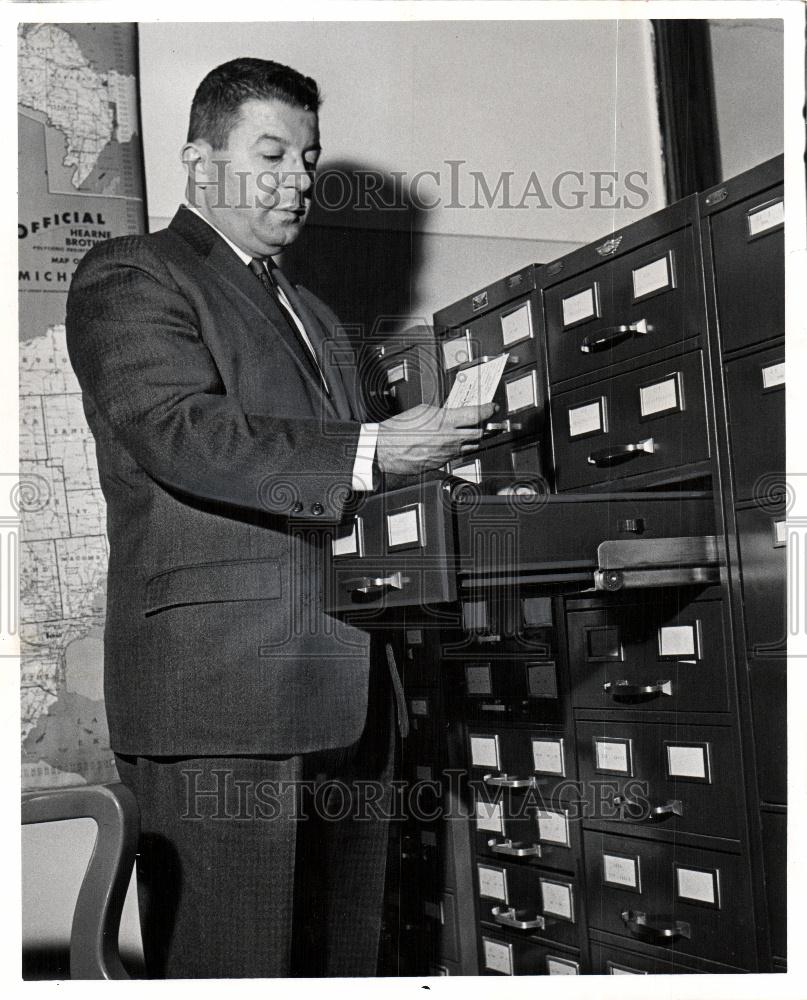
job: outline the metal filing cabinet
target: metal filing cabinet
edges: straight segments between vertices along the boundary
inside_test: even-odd
[[[753,863],[765,893],[758,907],[766,916],[757,926],[764,970],[781,971],[785,968],[786,830],[786,567],[788,494],[785,486],[784,201],[782,157],[775,158],[700,195],[708,312],[712,333],[710,345],[717,413],[726,417],[718,422],[718,455],[724,487],[722,498],[730,566],[730,592],[734,613],[745,754],[751,766],[746,771],[748,792],[752,806]]]
[[[406,819],[398,828],[388,908],[400,915],[396,941],[400,974],[552,975],[757,972],[784,970],[786,802],[782,637],[785,629],[784,358],[780,161],[773,161],[700,196],[695,196],[547,265],[530,265],[436,313],[434,352],[441,400],[469,365],[508,352],[497,414],[481,447],[447,468],[449,479],[366,499],[338,534],[333,552],[332,611],[396,634],[413,734],[402,745],[400,774],[410,783],[438,781],[434,802],[449,788],[461,822]],[[382,383],[395,386],[403,374],[392,350],[382,357]],[[403,387],[384,399],[404,409],[422,396]]]

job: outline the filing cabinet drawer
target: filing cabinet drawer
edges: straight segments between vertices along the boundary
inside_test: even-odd
[[[447,471],[455,477],[481,486],[484,492],[489,493],[527,488],[543,494],[547,489],[544,461],[540,441],[532,440],[527,442],[495,444],[482,450],[468,454],[449,463]]]
[[[783,649],[780,655],[760,658],[749,658],[749,666],[751,686],[751,703],[755,738],[757,783],[760,799],[766,803],[785,804],[787,799],[787,659]]]
[[[567,951],[533,941],[520,939],[503,934],[495,934],[487,930],[481,935],[480,946],[480,975],[579,975],[581,971],[579,954],[575,951]]]
[[[683,832],[740,839],[741,793],[737,777],[739,753],[730,729],[710,726],[624,723],[615,721],[604,723],[577,722],[576,727],[581,782],[588,802],[587,823],[617,825],[667,835]]]
[[[369,419],[379,421],[403,412],[423,403],[439,406],[441,378],[434,343],[419,343],[393,351],[386,351],[375,358],[363,381],[363,390]]]
[[[682,607],[680,593],[662,594],[641,604],[619,604],[588,610],[575,610],[567,613],[567,623],[573,707],[592,709],[638,709],[649,711],[726,712],[729,708],[727,646],[722,603],[718,601],[689,602]]]
[[[771,950],[774,956],[784,959],[787,954],[787,815],[783,812],[776,813],[763,811],[762,816],[763,849],[764,853],[766,889],[771,946]]]
[[[356,514],[336,530],[332,542],[326,606],[328,612],[354,612],[371,620],[374,612],[387,608],[412,606],[421,607],[453,600],[457,591],[454,569],[454,540],[451,508],[441,482],[435,481],[365,498]]]
[[[733,350],[784,334],[784,280],[783,185],[779,185],[714,213],[711,218],[712,245],[718,316],[724,350]]]
[[[551,384],[580,375],[597,373],[607,366],[641,356],[657,349],[673,345],[703,333],[702,297],[695,266],[694,230],[688,226],[547,289],[545,297],[549,375]]]
[[[628,837],[612,837],[584,831],[589,924],[597,929],[684,955],[690,955],[747,969],[755,953],[748,867],[741,856]]]
[[[544,385],[540,369],[534,364],[525,366],[515,367],[508,362],[492,400],[498,405],[498,410],[485,425],[488,430],[482,441],[491,445],[520,440],[536,440],[543,429],[546,405]],[[461,382],[473,376],[473,365],[447,373],[445,398],[447,399],[453,388],[455,381]],[[478,402],[478,394],[471,397],[474,405]]]
[[[536,801],[536,797],[505,791],[499,792],[478,784],[474,790],[474,819],[476,852],[479,857],[487,856],[497,860],[510,860],[519,863],[574,872],[581,854],[581,828],[579,803],[554,804]]]
[[[669,469],[709,459],[702,354],[698,352],[557,395],[552,405],[556,482],[558,490],[564,491],[602,481]]]
[[[512,367],[535,364],[540,360],[539,339],[540,333],[532,294],[527,294],[516,298],[507,303],[474,318],[469,318],[458,327],[447,331],[439,340],[439,359],[443,371],[450,375],[458,366],[485,356],[494,356],[506,352],[510,354]]]
[[[536,936],[574,947],[578,944],[579,901],[576,878],[520,865],[476,859],[476,877],[480,921],[483,925],[504,927],[520,936]]]
[[[535,726],[528,729],[470,729],[468,736],[468,759],[473,780],[480,781],[488,789],[538,792],[548,798],[560,795],[573,796],[576,771],[572,742],[561,729]]]
[[[703,536],[714,534],[714,503],[710,494],[651,492],[641,493],[579,494],[552,494],[541,497],[472,497],[466,502],[459,498],[456,508],[456,533],[460,572],[479,578],[479,586],[494,587],[488,574],[498,573],[496,584],[504,588],[520,581],[539,583],[543,574],[551,574],[556,583],[560,574],[581,573],[581,577],[598,567],[598,548],[602,542]]]
[[[786,464],[785,408],[785,361],[784,344],[755,354],[730,361],[725,364],[725,372],[730,420],[729,426],[735,482],[735,494],[738,500],[752,499],[755,495],[762,496],[770,492],[773,477],[778,477],[784,483]]]
[[[441,645],[439,631],[432,623],[425,625],[421,623],[410,624],[405,622],[403,631],[404,649],[401,666],[402,680],[406,688],[424,688],[436,686],[439,682],[441,655]]]
[[[556,658],[529,658],[500,657],[483,660],[470,660],[450,667],[457,688],[463,692],[463,713],[471,717],[503,720],[509,718],[553,722],[561,722],[563,717]]]
[[[783,508],[760,506],[737,511],[746,635],[748,647],[752,655],[764,655],[778,650],[781,656],[785,646],[786,588],[786,516]]]
[[[658,975],[677,974],[712,973],[716,972],[731,973],[739,970],[728,967],[699,967],[697,961],[688,956],[682,961],[680,957],[674,953],[663,957],[656,957],[640,951],[625,951],[593,940],[590,944],[591,953],[592,973],[598,975],[643,975],[654,974]]]

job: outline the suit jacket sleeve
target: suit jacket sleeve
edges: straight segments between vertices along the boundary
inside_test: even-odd
[[[334,422],[325,427],[317,416],[247,414],[236,397],[227,394],[214,360],[202,339],[196,313],[162,259],[138,237],[109,242],[88,253],[75,273],[68,300],[66,322],[68,351],[83,392],[124,447],[150,476],[170,489],[193,497],[265,512],[332,523],[340,519],[351,494],[352,472],[360,430],[359,423]]]

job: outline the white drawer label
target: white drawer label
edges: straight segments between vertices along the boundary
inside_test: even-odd
[[[774,227],[784,223],[784,206],[783,199],[768,205],[748,212],[748,228],[750,236],[755,236]]]
[[[506,383],[505,388],[508,413],[512,413],[525,409],[537,406],[537,386],[536,373],[532,371],[526,375]]]
[[[416,766],[416,777],[418,781],[423,781],[432,782],[433,774],[431,767],[427,766]]]
[[[437,835],[432,831],[421,831],[420,836],[420,840],[422,845],[430,847],[437,847]]]
[[[500,766],[499,757],[498,741],[496,737],[470,736],[471,760],[472,765],[480,767],[490,767],[498,770]]]
[[[561,917],[573,921],[573,910],[572,891],[569,885],[546,881],[542,879],[541,884],[542,903],[544,913]]]
[[[544,842],[569,845],[568,817],[563,813],[538,809],[537,814],[539,840]]]
[[[779,520],[774,522],[774,532],[775,544],[778,546],[787,544],[787,520]]]
[[[387,379],[389,385],[408,380],[408,367],[406,361],[403,361],[389,368],[387,372]]]
[[[545,663],[537,663],[528,665],[528,689],[530,696],[538,698],[558,698],[555,664],[552,660]]]
[[[563,776],[565,773],[563,743],[563,739],[548,740],[532,739],[532,753],[535,772],[554,774]]]
[[[562,300],[562,311],[564,328],[596,316],[596,302],[594,288],[590,287]]]
[[[604,399],[568,409],[569,431],[570,438],[604,431],[602,415]]]
[[[665,256],[632,271],[633,287],[633,297],[637,299],[670,286],[671,280],[668,257]]]
[[[349,532],[340,536],[332,539],[332,553],[334,557],[356,554],[357,555],[363,555],[360,544],[361,530],[361,524],[359,519],[355,519]]]
[[[501,802],[490,802],[480,799],[476,799],[476,821],[477,829],[504,834],[504,830],[503,807]]]
[[[668,773],[669,777],[694,778],[708,780],[708,753],[706,745],[694,746],[668,745],[667,750]]]
[[[411,699],[409,705],[410,712],[413,716],[428,717],[429,713],[428,701],[425,699]]]
[[[603,878],[606,883],[631,888],[639,888],[638,859],[607,854],[603,854]]]
[[[406,629],[406,642],[410,645],[423,645],[423,635],[421,629]]]
[[[444,923],[443,919],[442,908],[440,904],[429,901],[425,901],[423,907],[423,912],[426,917]]]
[[[697,658],[699,654],[697,639],[697,627],[691,624],[672,626],[664,626],[659,629],[659,652],[661,656]]]
[[[617,742],[595,739],[595,749],[596,769],[604,771],[625,774],[630,774],[630,766],[629,747],[626,742]]]
[[[479,891],[481,896],[501,900],[507,902],[507,887],[506,872],[501,869],[492,868],[478,864]]]
[[[547,957],[547,974],[552,975],[579,975],[579,968],[577,963],[553,957]]]
[[[785,384],[785,361],[761,368],[763,388],[767,389]]]
[[[680,410],[680,403],[678,391],[678,376],[673,376],[651,385],[640,387],[640,410],[642,417],[650,416],[657,413],[675,410]]]
[[[500,318],[503,344],[505,347],[529,338],[533,336],[530,307],[527,301],[522,306]]]
[[[422,543],[420,528],[420,505],[418,504],[413,507],[400,512],[387,514],[387,521],[388,545],[393,546]]]
[[[508,975],[513,975],[512,960],[512,945],[502,943],[487,938],[483,938],[484,961],[486,969]]]
[[[472,462],[459,465],[451,465],[451,471],[453,476],[475,484],[481,484],[482,480],[481,464],[479,459],[474,459]]]
[[[442,344],[444,368],[446,370],[451,370],[472,360],[474,356],[473,350],[469,333],[464,336],[447,341]]]
[[[629,969],[625,967],[620,967],[609,963],[609,975],[643,975],[648,974],[638,971]]]
[[[465,674],[466,690],[468,694],[487,695],[492,693],[491,671],[489,665],[474,665],[465,667]]]
[[[690,899],[700,902],[714,905],[718,905],[717,892],[717,871],[702,871],[685,868],[676,867],[677,893],[679,897]]]

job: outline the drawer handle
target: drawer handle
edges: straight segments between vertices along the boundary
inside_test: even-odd
[[[580,351],[587,354],[601,352],[613,347],[637,335],[642,335],[648,333],[648,326],[645,319],[641,319],[628,324],[623,324],[601,330],[596,337],[587,337],[580,343]]]
[[[630,932],[636,936],[650,943],[659,943],[672,942],[679,938],[691,939],[691,928],[690,923],[676,919],[669,924],[654,924],[650,922],[646,913],[639,911],[626,910],[621,913],[621,918]]]
[[[668,680],[660,680],[647,685],[631,684],[626,678],[602,684],[604,692],[611,695],[614,700],[645,697],[649,698],[659,695],[672,696],[672,683]]]
[[[673,816],[683,816],[683,806],[681,800],[676,799],[650,808],[649,812],[634,822],[656,822],[665,820]],[[617,794],[613,799],[614,805],[621,807],[634,807],[638,810],[644,811],[644,804]]]
[[[535,787],[536,781],[534,776],[523,778],[516,777],[506,774],[495,774],[491,773],[483,776],[483,782],[494,787],[511,788],[515,789],[522,788]]]
[[[402,575],[399,570],[385,577],[365,577],[347,581],[349,583],[355,583],[359,585],[350,589],[356,600],[361,598],[356,596],[373,597],[380,596],[392,590],[402,590],[405,584],[409,582],[409,578]]]
[[[516,909],[512,907],[494,906],[491,911],[494,920],[500,925],[514,929],[523,930],[545,929],[547,925],[547,919],[542,915],[524,919],[527,911]]]
[[[489,848],[495,853],[513,857],[542,857],[542,848],[540,844],[528,844],[521,842],[515,842],[508,838],[502,841],[491,838],[487,843]]]
[[[587,458],[588,464],[600,467],[607,467],[623,463],[646,454],[654,454],[654,438],[648,438],[636,442],[600,450],[589,454]]]
[[[523,424],[511,421],[508,417],[502,421],[489,422],[484,425],[484,429],[485,433],[494,433],[499,432],[504,433],[508,433],[512,431],[521,431]]]

